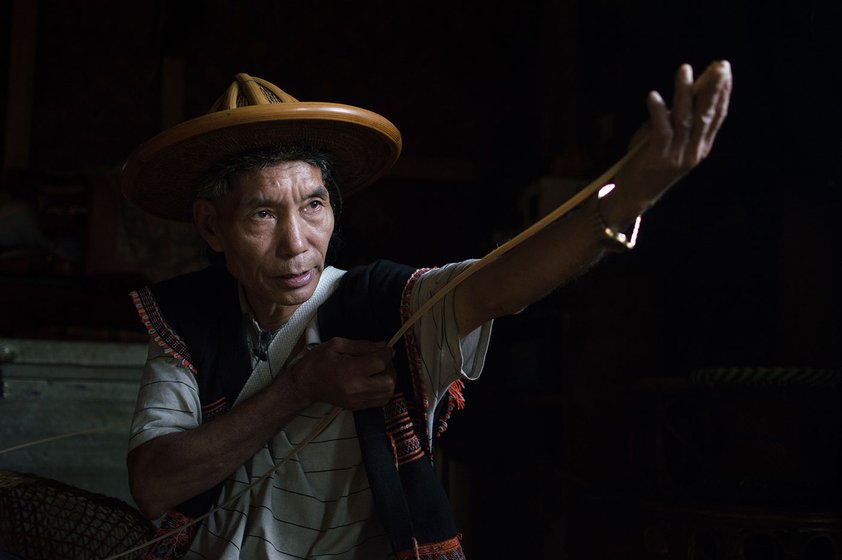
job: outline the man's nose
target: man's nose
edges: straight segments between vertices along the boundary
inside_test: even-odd
[[[297,217],[291,216],[285,220],[279,221],[276,236],[276,241],[277,253],[281,256],[292,256],[300,254],[306,251],[306,240],[303,225]]]

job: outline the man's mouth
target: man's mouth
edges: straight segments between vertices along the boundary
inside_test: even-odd
[[[284,274],[277,277],[286,287],[293,288],[299,288],[308,285],[313,277],[313,270],[312,269],[298,273]]]

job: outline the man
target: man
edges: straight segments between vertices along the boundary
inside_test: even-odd
[[[389,120],[363,109],[328,103],[301,103],[269,82],[240,73],[210,113],[164,132],[140,147],[126,163],[121,188],[130,200],[157,216],[192,221],[211,249],[221,255],[225,263],[132,293],[151,339],[129,445],[128,465],[132,492],[139,507],[151,519],[166,514],[161,530],[169,536],[149,549],[148,557],[235,558],[464,558],[446,497],[431,467],[431,438],[445,427],[450,410],[460,404],[460,384],[480,376],[493,319],[518,312],[589,266],[607,250],[632,248],[634,235],[621,235],[674,183],[707,156],[726,113],[732,84],[728,62],[715,62],[695,84],[690,66],[679,67],[671,110],[655,91],[648,97],[648,136],[613,178],[618,187],[609,196],[591,197],[564,220],[557,220],[498,257],[441,296],[440,290],[476,261],[417,271],[385,260],[342,272],[325,264],[342,197],[384,174],[399,156],[401,137]],[[409,319],[417,320],[394,347],[385,342]],[[420,315],[415,314],[430,300],[436,301]]]

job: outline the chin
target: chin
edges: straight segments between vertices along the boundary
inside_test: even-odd
[[[273,293],[272,295],[272,299],[279,304],[285,306],[296,306],[304,303],[311,298],[315,291],[318,282],[312,282],[311,284],[294,290],[285,290]]]

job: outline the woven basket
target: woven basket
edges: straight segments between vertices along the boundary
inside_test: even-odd
[[[157,528],[134,508],[119,499],[83,490],[54,480],[19,472],[0,470],[0,551],[8,552],[25,560],[98,560],[126,551],[155,537]],[[124,558],[138,557],[139,553]]]

